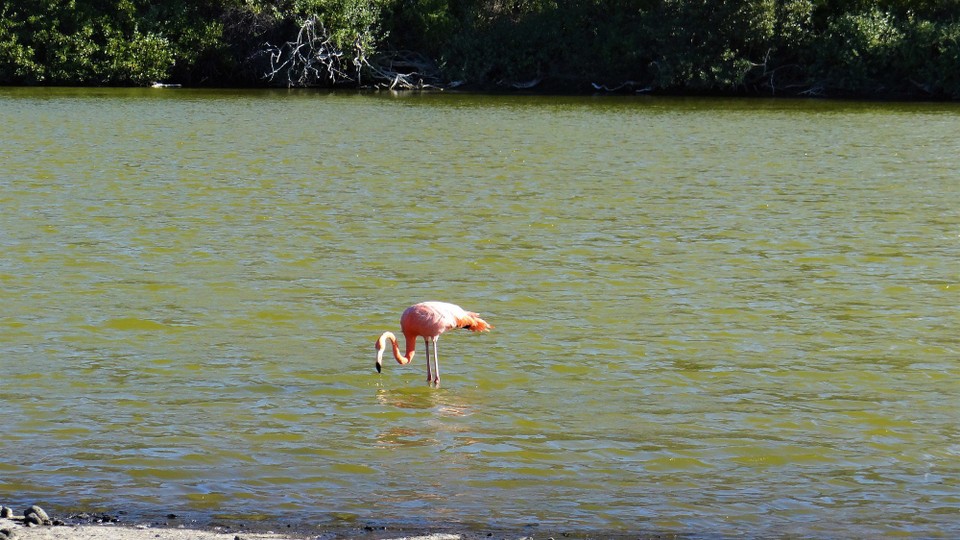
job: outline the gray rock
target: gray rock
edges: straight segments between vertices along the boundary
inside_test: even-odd
[[[4,518],[9,519],[13,517],[13,512],[12,508],[0,506],[0,518]]]
[[[31,505],[24,513],[25,517],[31,515],[31,514],[36,515],[43,521],[49,520],[50,519],[47,513],[40,507],[36,505]]]
[[[39,525],[49,525],[53,523],[47,513],[40,507],[36,505],[33,505],[24,512],[25,520],[29,523],[32,517],[36,518],[34,521]]]

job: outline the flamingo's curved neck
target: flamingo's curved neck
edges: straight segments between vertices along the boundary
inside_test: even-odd
[[[384,332],[380,337],[377,344],[377,349],[381,350],[385,347],[387,339],[391,342],[393,354],[399,364],[404,365],[408,363],[413,359],[415,352],[415,340],[407,340],[407,348],[406,355],[401,355],[399,346],[395,335],[390,332]]]

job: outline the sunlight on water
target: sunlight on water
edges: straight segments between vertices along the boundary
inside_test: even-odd
[[[108,510],[127,500],[134,515],[187,514],[202,518],[297,519],[323,523],[457,523],[519,527],[538,522],[543,530],[863,537],[879,534],[952,537],[960,533],[960,416],[957,412],[960,202],[960,110],[953,105],[436,95],[400,97],[311,93],[125,90],[0,89],[0,209],[0,362],[4,437],[0,441],[0,501],[7,505],[42,503],[61,509]],[[448,333],[438,342],[445,387],[427,388],[422,346],[412,366],[387,365],[375,374],[373,340],[384,330],[398,331],[399,313],[412,302],[446,300],[480,313],[497,328],[489,334]]]

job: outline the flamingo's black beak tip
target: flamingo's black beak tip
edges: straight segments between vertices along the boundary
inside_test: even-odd
[[[381,365],[378,363],[376,363],[376,371],[379,373],[381,373]]]

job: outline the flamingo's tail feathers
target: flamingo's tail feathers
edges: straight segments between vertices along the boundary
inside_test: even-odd
[[[464,317],[458,320],[459,326],[461,328],[467,329],[476,332],[481,332],[488,331],[494,327],[488,323],[477,314],[470,312]]]

